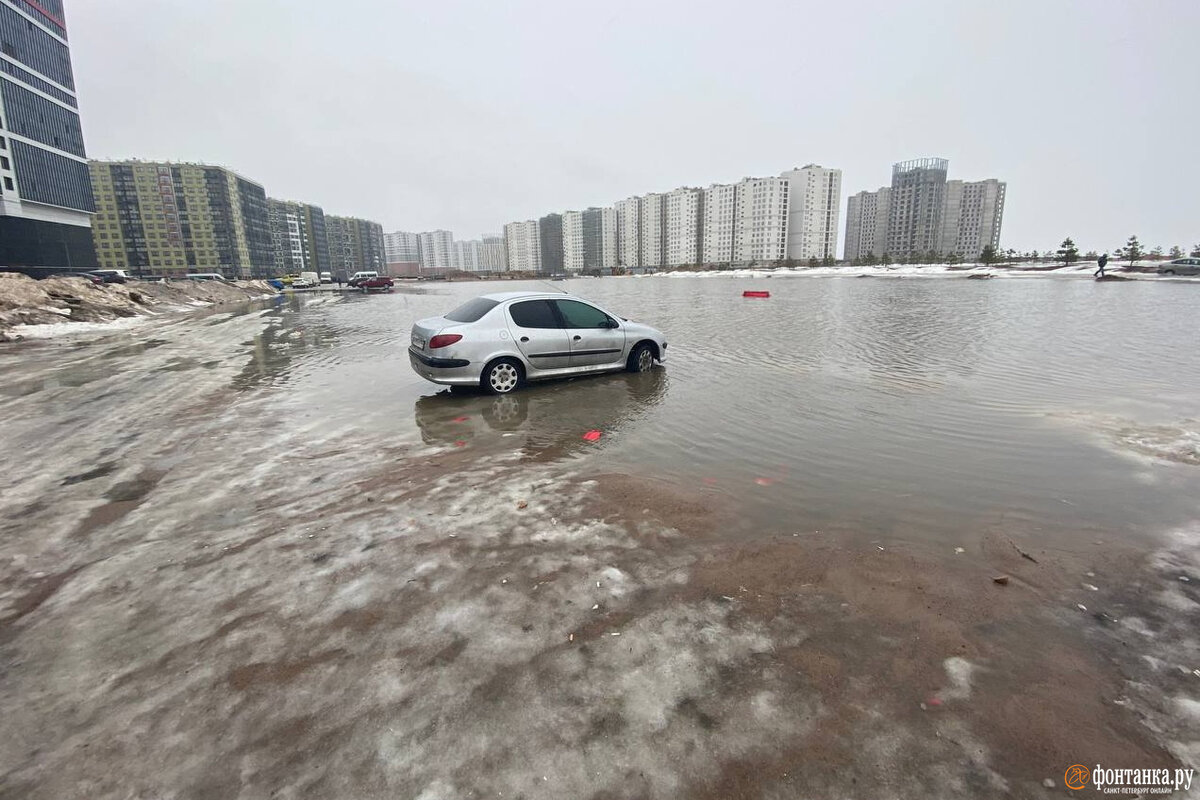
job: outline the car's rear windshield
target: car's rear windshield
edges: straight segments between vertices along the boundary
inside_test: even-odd
[[[471,300],[443,316],[447,319],[456,322],[476,322],[497,305],[498,301],[482,298],[476,298]]]

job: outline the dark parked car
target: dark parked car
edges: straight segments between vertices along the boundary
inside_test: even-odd
[[[92,270],[89,274],[100,277],[104,283],[119,283],[123,284],[127,282],[127,276],[123,270],[109,269],[103,270]]]
[[[66,277],[83,278],[95,285],[105,283],[105,280],[100,276],[95,274],[70,272],[71,273],[60,273],[53,276],[54,277]]]
[[[365,292],[376,291],[391,290],[394,285],[392,278],[385,276],[376,276],[360,279],[357,284],[357,288],[361,289]]]

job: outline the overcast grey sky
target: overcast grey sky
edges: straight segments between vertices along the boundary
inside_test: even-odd
[[[1148,246],[1200,243],[1200,58],[1197,54],[1200,0],[1065,0],[774,2],[612,0],[596,3],[477,0],[412,3],[343,0],[67,0],[67,15],[88,153],[94,157],[187,160],[223,164],[265,185],[269,195],[318,203],[329,213],[365,216],[392,230],[451,229],[459,239],[499,231],[505,222],[613,202],[629,195],[764,175],[812,162],[843,169],[843,226],[846,195],[888,183],[892,161],[929,156],[949,157],[952,178],[1000,178],[1009,182],[1002,245],[1022,250],[1050,248],[1069,234],[1085,249],[1113,249],[1133,232]]]

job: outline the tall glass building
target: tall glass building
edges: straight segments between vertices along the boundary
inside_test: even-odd
[[[90,215],[95,209],[88,165],[84,147],[61,0],[0,0],[0,267],[53,267],[87,270],[99,266],[90,231]]]

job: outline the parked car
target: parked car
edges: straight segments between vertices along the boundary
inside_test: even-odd
[[[1173,260],[1164,264],[1158,268],[1158,274],[1195,276],[1200,274],[1200,258],[1182,258]]]
[[[88,281],[94,285],[100,285],[106,282],[102,276],[91,273],[67,272],[69,273],[59,273],[52,276],[53,277],[65,277],[82,278]]]
[[[332,272],[320,272],[320,282],[323,284],[331,284],[333,281]]]
[[[100,270],[91,270],[90,274],[100,277],[104,283],[126,283],[129,277],[124,270],[116,269],[102,269]]]
[[[370,278],[378,277],[378,271],[360,271],[353,274],[348,281],[348,285],[351,287],[357,287],[361,281]]]
[[[213,281],[226,282],[224,276],[218,273],[190,273],[185,276],[189,279],[199,281]]]
[[[665,359],[667,342],[663,334],[655,328],[620,318],[581,298],[566,294],[545,294],[533,292],[507,292],[480,296],[441,316],[420,320],[412,326],[409,351],[411,367],[425,379],[439,384],[480,387],[495,394],[508,394],[526,381],[626,369],[633,372],[646,372]]]
[[[390,291],[394,285],[393,279],[387,276],[374,276],[358,280],[357,287],[365,292],[385,290]]]

